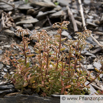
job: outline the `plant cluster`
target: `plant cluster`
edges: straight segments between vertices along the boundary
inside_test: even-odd
[[[67,25],[70,23],[68,21],[64,21],[61,23],[56,23],[52,26],[58,28],[58,34],[54,37],[56,38],[48,36],[46,31],[44,29],[40,32],[36,32],[29,38],[25,37],[22,30],[21,32],[20,30],[22,37],[22,42],[19,44],[12,44],[11,47],[14,48],[10,51],[6,51],[5,55],[4,53],[3,63],[5,63],[9,65],[12,65],[15,70],[14,74],[6,74],[6,76],[5,77],[13,83],[17,89],[22,90],[26,89],[24,88],[26,87],[31,88],[38,93],[41,93],[43,97],[48,95],[55,94],[80,94],[88,94],[89,92],[88,87],[89,86],[84,83],[87,81],[88,75],[86,71],[82,69],[81,64],[81,59],[82,61],[83,57],[81,54],[81,52],[84,48],[86,44],[85,39],[90,35],[90,31],[89,30],[82,32],[84,33],[79,32],[77,33],[78,37],[78,39],[74,40],[66,40],[66,38],[62,38],[61,35],[63,29],[67,29]],[[36,40],[36,44],[34,45],[34,49],[35,53],[33,55],[30,50],[28,46],[31,39],[35,39]],[[14,52],[18,50],[19,54],[18,54]],[[65,49],[69,49],[66,52]]]

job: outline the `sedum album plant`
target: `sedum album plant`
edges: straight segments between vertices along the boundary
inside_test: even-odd
[[[70,23],[68,21],[64,21],[61,23],[56,23],[52,26],[58,29],[58,33],[55,37],[51,37],[47,35],[47,33],[44,29],[40,32],[35,31],[35,32],[31,34],[33,35],[28,38],[24,36],[23,30],[20,31],[22,36],[22,42],[19,44],[13,44],[11,45],[12,49],[11,51],[6,51],[5,55],[4,53],[3,63],[5,63],[9,65],[12,65],[12,68],[14,68],[14,74],[6,74],[5,78],[6,78],[12,82],[15,86],[15,88],[16,88],[23,91],[26,88],[31,88],[34,92],[41,93],[42,96],[47,96],[53,94],[78,94],[89,94],[89,90],[88,85],[84,85],[87,80],[88,75],[87,72],[82,69],[81,64],[81,59],[82,61],[83,57],[81,54],[81,52],[84,48],[86,44],[85,39],[90,35],[90,31],[84,31],[83,33],[79,32],[77,33],[78,37],[78,39],[74,40],[66,40],[66,38],[62,38],[61,35],[63,29],[67,29],[67,25]],[[34,49],[35,53],[31,53],[31,52],[28,46],[30,42],[31,39],[36,40],[36,42],[34,46]],[[69,51],[64,51],[67,49]],[[14,53],[17,52],[18,50],[18,53]]]

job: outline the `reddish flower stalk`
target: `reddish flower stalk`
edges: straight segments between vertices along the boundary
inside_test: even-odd
[[[26,52],[26,48],[25,39],[23,35],[22,39],[23,37],[23,42],[24,50],[23,51],[25,59],[25,66],[27,63],[27,56],[25,50]]]
[[[59,59],[58,61],[59,58],[61,46],[61,39],[62,27],[61,27],[59,31],[60,32],[59,45],[59,50],[57,58],[56,71],[58,68]]]

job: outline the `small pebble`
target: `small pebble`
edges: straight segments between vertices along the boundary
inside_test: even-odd
[[[1,62],[0,64],[0,69],[2,69],[3,68],[3,64]]]

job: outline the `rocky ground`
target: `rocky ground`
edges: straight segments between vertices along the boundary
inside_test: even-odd
[[[0,57],[1,59],[4,52],[4,51],[9,49],[11,44],[15,42],[20,43],[21,39],[19,34],[18,34],[16,30],[19,29],[28,29],[29,33],[30,37],[31,36],[30,32],[33,32],[34,29],[40,31],[43,29],[47,30],[48,35],[52,36],[57,34],[57,30],[53,29],[52,25],[56,22],[60,22],[64,20],[66,20],[70,21],[70,25],[68,26],[68,30],[64,30],[62,33],[62,37],[66,37],[69,39],[74,39],[75,37],[75,30],[73,27],[72,19],[68,13],[67,4],[72,12],[77,25],[77,31],[83,31],[82,18],[79,11],[80,11],[78,0],[30,0],[30,2],[24,2],[27,0],[11,0],[3,2],[4,1],[0,0],[0,19],[1,17],[0,26]],[[103,0],[82,0],[84,13],[84,19],[85,17],[86,25],[87,29],[91,30],[92,32],[93,37],[101,44],[99,46],[97,42],[96,42],[90,37],[87,38],[87,42],[91,43],[94,47],[89,51],[87,46],[82,53],[84,55],[85,59],[82,63],[83,67],[87,69],[87,71],[92,71],[92,76],[95,77],[95,73],[96,73],[94,69],[96,68],[99,70],[101,67],[100,59],[103,55],[102,51],[103,51],[102,47],[103,43]],[[17,92],[12,84],[9,83],[2,77],[8,72],[12,74],[13,72],[9,65],[4,65],[1,61],[0,63],[0,97],[5,97],[5,98],[13,94],[9,94],[7,93],[12,93]],[[91,84],[90,87],[91,94],[94,94],[98,92],[95,90],[103,90],[103,76],[101,73],[100,77],[100,81],[98,80]],[[2,103],[9,103],[6,100]],[[31,45],[30,47],[33,52],[33,48]],[[16,95],[16,93],[15,94],[12,95]],[[36,41],[31,41],[34,42]],[[15,102],[10,102],[13,103]]]

